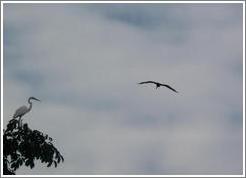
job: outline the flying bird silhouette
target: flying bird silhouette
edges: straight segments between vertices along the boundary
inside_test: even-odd
[[[19,127],[21,127],[21,117],[27,113],[30,112],[31,108],[32,110],[32,104],[31,100],[33,100],[40,101],[40,100],[34,97],[29,97],[28,101],[29,105],[29,107],[25,106],[22,106],[16,110],[13,116],[13,118],[18,118],[19,116]]]
[[[145,82],[141,82],[137,84],[146,84],[151,83],[156,85],[156,89],[160,87],[160,86],[164,86],[177,93],[179,92],[177,91],[173,88],[166,84],[162,84],[158,82],[152,81],[143,81]]]

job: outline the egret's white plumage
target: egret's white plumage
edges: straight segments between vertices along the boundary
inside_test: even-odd
[[[13,118],[21,117],[22,116],[31,110],[26,106],[22,106],[16,110],[14,115]]]
[[[29,107],[25,106],[22,106],[16,110],[13,116],[13,118],[18,118],[19,116],[19,127],[21,127],[21,117],[27,113],[32,109],[32,104],[31,100],[33,99],[34,100],[40,101],[40,100],[34,97],[31,97],[28,99]]]

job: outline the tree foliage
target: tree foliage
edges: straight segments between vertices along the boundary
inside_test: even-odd
[[[8,175],[15,174],[15,172],[20,166],[24,165],[32,169],[35,165],[35,160],[40,160],[42,163],[47,164],[47,168],[53,165],[57,168],[58,163],[63,162],[64,158],[57,149],[52,143],[53,139],[47,135],[37,130],[33,130],[28,127],[28,124],[24,124],[21,128],[18,124],[18,120],[14,119],[9,121],[6,131],[4,129],[3,140],[3,174]]]

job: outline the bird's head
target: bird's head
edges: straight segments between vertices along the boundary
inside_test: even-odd
[[[31,97],[28,99],[28,103],[29,102],[32,100],[40,101],[40,100],[34,97]]]

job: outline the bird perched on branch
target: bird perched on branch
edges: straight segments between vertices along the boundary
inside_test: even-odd
[[[168,85],[166,84],[162,84],[158,82],[152,81],[143,81],[145,82],[141,82],[137,84],[147,84],[151,83],[156,85],[156,89],[160,87],[161,86],[162,86],[166,87],[175,92],[178,93],[178,91],[177,91]]]
[[[16,110],[13,116],[14,119],[19,117],[19,127],[21,127],[22,123],[21,125],[22,120],[21,122],[21,117],[27,113],[30,112],[31,108],[32,110],[32,102],[31,100],[41,101],[40,100],[34,97],[29,97],[28,101],[29,105],[29,107],[26,106],[22,106]]]

